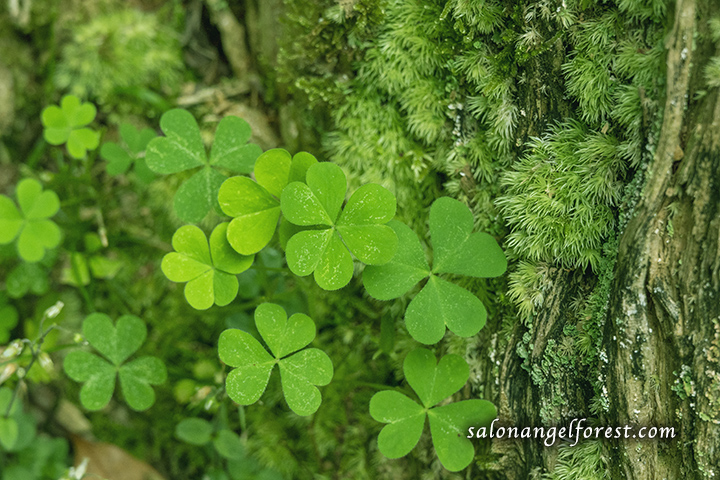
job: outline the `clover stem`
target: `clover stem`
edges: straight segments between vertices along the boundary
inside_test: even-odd
[[[133,309],[131,308],[132,298],[117,282],[114,277],[107,279],[107,284],[109,285],[111,293],[114,295],[125,308],[127,313],[132,313]]]
[[[313,415],[308,433],[311,439],[318,466],[323,464],[322,459],[318,445],[316,436],[315,427],[316,420],[318,417],[318,415]]]
[[[85,159],[85,176],[88,181],[87,185],[93,186],[92,177],[92,166],[94,165],[100,150],[99,148],[95,148],[87,153]],[[98,133],[99,133],[98,145],[102,145],[103,140],[107,129],[105,128],[101,128]],[[97,196],[96,190],[91,189],[95,197]]]
[[[27,158],[25,163],[30,169],[34,169],[37,163],[40,159],[45,151],[48,145],[44,138],[41,136],[35,144],[33,148]]]
[[[84,286],[79,273],[78,265],[71,258],[70,262],[72,271],[73,278],[87,306],[91,313],[93,313],[96,311],[93,304],[92,300]]]
[[[50,348],[46,349],[47,354],[48,353],[53,353],[64,350],[70,348],[77,348],[77,343],[67,343],[69,344],[64,344],[56,345]]]
[[[238,414],[242,433],[245,437],[245,440],[247,437],[247,423],[244,406],[240,405],[238,405]]]

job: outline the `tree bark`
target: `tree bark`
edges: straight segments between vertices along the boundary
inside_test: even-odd
[[[704,31],[703,23],[714,12],[698,6],[693,0],[677,2],[672,33],[667,44],[667,96],[662,130],[643,194],[621,240],[618,257],[616,277],[605,332],[605,342],[611,362],[608,366],[608,387],[614,422],[644,425],[672,425],[680,435],[672,442],[624,442],[610,452],[613,478],[645,479],[660,478],[704,478],[713,476],[720,464],[720,377],[718,373],[718,349],[720,345],[719,256],[720,198],[720,106],[717,89],[710,90],[701,100],[693,102],[709,51],[708,45],[692,46],[698,32]]]
[[[666,44],[667,85],[662,124],[655,151],[647,167],[645,185],[621,235],[606,316],[598,370],[609,407],[598,423],[609,426],[671,426],[678,435],[672,440],[622,440],[602,443],[608,479],[646,479],[709,478],[720,474],[720,247],[720,104],[716,87],[703,93],[704,69],[716,49],[707,30],[707,19],[718,12],[718,5],[697,5],[694,0],[678,0]],[[529,342],[522,340],[528,329],[518,324],[510,338],[502,361],[499,400],[500,418],[509,425],[541,425],[548,422],[541,410],[559,396],[565,397],[553,411],[561,424],[572,417],[593,417],[588,408],[594,393],[589,379],[578,378],[575,372],[555,370],[552,382],[538,385],[529,374],[556,345],[573,314],[569,305],[594,282],[580,272],[549,271],[545,305],[534,320]],[[495,441],[493,451],[500,456],[497,469],[505,479],[540,478],[540,473],[554,470],[558,448],[547,448],[538,442]],[[527,344],[527,360],[518,354],[518,345]]]

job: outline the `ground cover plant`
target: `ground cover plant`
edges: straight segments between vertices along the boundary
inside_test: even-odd
[[[208,237],[201,227],[190,224],[179,227],[172,236],[173,251],[164,255],[160,268],[169,281],[185,283],[184,298],[196,311],[228,306],[237,300],[240,287],[239,275],[261,262],[263,250],[271,248],[287,257],[273,269],[285,274],[283,280],[311,275],[319,288],[334,291],[347,286],[355,272],[354,261],[376,267],[364,276],[376,279],[372,288],[377,298],[390,299],[404,295],[418,280],[431,277],[414,302],[427,302],[426,313],[409,313],[409,331],[420,342],[433,345],[443,338],[447,322],[458,335],[473,336],[484,326],[486,313],[480,299],[436,275],[465,274],[481,277],[500,276],[506,269],[505,255],[491,236],[473,232],[470,209],[456,200],[444,196],[431,208],[430,227],[436,246],[434,270],[427,265],[421,245],[406,225],[393,219],[397,208],[394,195],[378,184],[363,185],[347,198],[347,178],[342,169],[331,163],[321,163],[308,153],[291,154],[279,148],[262,153],[258,146],[246,143],[251,136],[247,123],[231,115],[219,121],[210,157],[206,159],[199,125],[187,110],[173,109],[159,119],[164,136],[122,125],[119,132],[128,150],[108,141],[100,150],[108,163],[108,173],[123,174],[135,161],[138,186],[151,181],[138,162],[144,158],[150,170],[159,174],[177,173],[198,166],[202,168],[179,187],[172,207],[179,220],[201,222],[211,209],[231,216],[230,221],[217,221]],[[344,377],[335,373],[332,359],[320,348],[306,348],[317,337],[314,319],[300,312],[288,316],[281,304],[261,302],[267,298],[258,291],[244,310],[254,309],[254,325],[248,322],[224,330],[217,339],[215,356],[227,367],[214,398],[227,424],[217,431],[208,420],[188,416],[175,426],[176,437],[198,447],[211,443],[225,463],[214,475],[234,475],[232,461],[246,461],[243,442],[231,426],[228,412],[239,408],[239,432],[246,436],[245,408],[259,401],[268,386],[275,364],[279,367],[281,390],[288,406],[299,417],[315,414],[323,403],[320,388]],[[105,410],[113,398],[122,398],[134,412],[151,408],[157,399],[153,386],[160,388],[168,380],[168,360],[150,355],[129,360],[147,339],[147,324],[136,315],[121,315],[115,323],[106,313],[92,312],[86,317],[62,361],[64,374],[81,385],[78,402],[88,411]],[[20,261],[33,264],[43,260],[47,250],[61,246],[61,228],[48,219],[60,210],[59,197],[32,178],[20,181],[15,189],[20,211],[10,198],[3,196],[2,226],[7,233],[2,239],[4,244],[15,243]],[[435,448],[443,465],[452,472],[466,468],[473,459],[474,446],[459,434],[470,424],[486,425],[496,414],[496,408],[487,399],[456,403],[428,411]],[[35,436],[35,428],[12,415],[23,410],[18,391],[26,386],[27,375],[41,354],[45,337],[55,329],[66,329],[56,322],[45,328],[41,322],[38,340],[20,339],[2,352],[7,364],[22,365],[25,354],[28,372],[19,366],[12,395],[9,391],[0,432],[3,446],[9,453],[27,446],[20,439]],[[423,349],[411,351],[405,363],[408,381],[428,408],[453,395],[466,383],[470,371],[461,356],[445,356],[438,367],[448,383],[435,385],[433,366],[413,360],[431,353]],[[396,409],[385,397],[402,394],[379,384],[369,407],[373,419],[393,423],[398,420]],[[425,422],[424,411],[420,407],[412,421],[409,449],[401,451],[381,433],[379,451],[390,458],[404,457],[417,442]],[[71,250],[68,282],[89,296],[83,288],[91,283],[88,263]],[[401,292],[382,267],[388,264],[389,276],[402,273],[408,255],[421,263],[420,276]],[[78,103],[76,97],[65,97],[57,110],[71,117]],[[99,146],[87,144],[85,152],[75,147],[68,151],[72,157],[82,157]],[[57,317],[65,304],[61,300],[42,317]],[[226,178],[216,168],[250,175]],[[95,114],[93,105],[86,103],[81,108]],[[212,365],[212,359],[199,357],[195,360]],[[66,130],[79,123],[68,119]],[[101,355],[87,351],[82,345],[87,345]],[[432,336],[414,332],[432,330]],[[7,320],[7,329],[18,323]],[[466,321],[469,326],[452,323]]]
[[[238,480],[253,479],[588,479],[715,478],[720,460],[720,291],[718,255],[720,10],[707,0],[526,0],[513,2],[449,0],[17,0],[0,5],[0,480],[93,478]],[[675,428],[674,440],[590,439],[577,443],[477,438],[482,425],[562,427],[579,418],[594,428],[629,425]]]

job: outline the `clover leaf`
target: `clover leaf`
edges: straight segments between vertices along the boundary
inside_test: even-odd
[[[0,450],[12,452],[16,452],[26,448],[34,440],[36,433],[36,423],[32,415],[24,412],[20,400],[13,395],[13,391],[6,387],[0,387]]]
[[[473,233],[473,216],[469,209],[458,201],[445,196],[435,201],[431,207],[429,224],[434,257],[433,268],[429,266],[417,235],[408,227],[400,222],[394,221],[388,224],[400,238],[398,252],[389,263],[379,266],[368,266],[363,273],[363,283],[369,294],[380,300],[389,300],[403,295],[419,282],[428,277],[427,283],[409,304],[405,317],[407,329],[414,339],[425,344],[436,344],[444,336],[446,327],[456,335],[467,337],[477,334],[486,322],[487,313],[481,301],[468,291],[438,276],[438,274],[452,274],[483,278],[500,276],[507,269],[507,259],[494,238],[487,234],[479,232]]]
[[[94,255],[87,257],[82,253],[78,252],[72,252],[69,257],[67,266],[63,267],[59,281],[63,284],[77,286],[81,284],[85,286],[89,285],[91,281],[91,277],[99,279],[108,279],[113,278],[122,267],[123,263],[120,259],[114,259],[100,255]]]
[[[19,315],[17,309],[9,303],[4,293],[0,291],[0,344],[6,344],[10,338],[10,332],[14,329],[18,322]]]
[[[216,429],[209,421],[199,418],[185,418],[176,425],[175,436],[179,439],[192,445],[201,446],[211,443],[218,453],[229,460],[227,466],[232,479],[243,480],[263,479],[268,480],[282,480],[282,476],[272,470],[261,467],[255,459],[249,456],[239,436],[230,430],[226,429]]]
[[[119,126],[119,131],[122,143],[108,142],[104,143],[100,150],[100,154],[102,158],[109,162],[106,168],[109,175],[118,175],[127,172],[131,165],[135,164],[135,173],[140,180],[145,183],[149,183],[153,179],[154,174],[149,168],[145,160],[145,151],[149,142],[157,136],[154,131],[148,128],[140,130],[129,124],[124,123]]]
[[[249,405],[255,403],[266,389],[272,369],[276,364],[279,366],[282,388],[289,407],[298,415],[306,416],[316,412],[322,401],[320,391],[315,387],[327,385],[333,377],[333,365],[328,355],[318,349],[313,348],[301,350],[314,340],[316,334],[315,325],[311,318],[301,313],[297,313],[288,318],[284,309],[277,304],[264,303],[256,308],[255,317],[257,328],[268,347],[272,355],[250,334],[242,330],[232,329],[225,330],[220,336],[218,349],[220,359],[226,364],[233,368],[226,380],[226,390],[231,399],[241,405]]]
[[[18,264],[8,275],[5,283],[7,295],[11,298],[21,298],[30,293],[40,296],[45,294],[50,289],[49,276],[47,271],[42,267],[40,263],[27,263],[23,262]]]
[[[236,275],[248,269],[253,264],[254,256],[244,256],[237,253],[228,244],[226,236],[228,222],[217,225],[211,234],[209,241],[200,228],[190,225],[183,226],[173,234],[172,245],[176,251],[165,255],[160,266],[168,279],[174,282],[187,282],[184,292],[188,302],[194,309],[205,310],[215,304],[222,306],[228,305],[238,294],[238,280]]]
[[[11,408],[10,415],[5,416],[9,403],[13,400],[13,391],[6,387],[0,387],[0,408],[3,408],[0,412],[0,444],[5,450],[9,449],[15,444],[18,437],[18,424],[16,418],[14,418],[19,409],[19,402],[15,402]]]
[[[175,426],[175,436],[182,441],[199,446],[209,443],[212,437],[213,429],[212,424],[206,420],[199,418],[185,418]]]
[[[75,158],[80,159],[85,157],[87,150],[95,150],[99,144],[100,134],[92,129],[84,127],[93,121],[97,112],[96,107],[91,103],[82,103],[78,97],[71,95],[62,97],[59,107],[55,105],[48,106],[42,111],[41,120],[44,127],[44,139],[52,145],[59,145],[66,143],[69,154]]]
[[[109,316],[101,313],[93,313],[84,320],[82,330],[85,338],[104,358],[86,351],[74,351],[68,354],[64,361],[64,370],[71,379],[84,383],[79,395],[82,405],[89,410],[100,410],[108,404],[115,389],[116,377],[119,377],[121,388],[126,402],[133,410],[140,411],[148,409],[155,402],[155,395],[151,385],[158,385],[165,382],[167,375],[165,366],[160,359],[150,356],[144,356],[126,363],[124,362],[141,347],[147,336],[147,330],[143,321],[137,317],[129,315],[120,316],[115,326]]]
[[[257,158],[254,169],[255,181],[247,177],[237,176],[225,181],[219,191],[219,204],[224,213],[234,218],[228,228],[228,240],[234,249],[240,253],[246,255],[257,253],[269,243],[273,236],[277,226],[281,211],[279,199],[284,188],[290,182],[304,182],[308,168],[318,162],[314,156],[302,151],[293,157],[284,149],[272,149],[265,152]]]
[[[77,252],[70,253],[66,266],[64,266],[61,273],[60,282],[64,284],[76,286],[81,284],[85,286],[90,284],[91,278],[102,279],[109,279],[114,277],[122,267],[123,263],[120,259],[109,256],[102,255],[103,244],[99,236],[94,233],[87,233],[84,237],[85,253]]]
[[[474,447],[465,435],[469,426],[486,426],[498,415],[495,406],[489,401],[477,399],[466,400],[438,407],[432,407],[460,390],[469,379],[469,369],[462,357],[452,354],[445,355],[437,364],[434,355],[428,350],[420,348],[408,353],[403,366],[406,380],[420,398],[422,406],[395,390],[380,391],[373,396],[370,402],[370,414],[377,421],[388,424],[381,431],[378,438],[379,449],[386,457],[394,459],[406,456],[415,446],[423,433],[426,415],[429,419],[432,440],[439,460],[447,470],[455,472],[467,468],[474,456]]]
[[[292,182],[283,190],[281,200],[282,213],[289,222],[295,225],[314,228],[296,233],[287,241],[286,254],[289,269],[297,275],[304,276],[314,273],[314,277],[319,286],[327,291],[341,288],[348,284],[353,275],[353,260],[351,253],[362,263],[379,265],[389,262],[397,250],[398,239],[393,229],[385,224],[395,216],[396,200],[392,193],[379,185],[369,184],[362,186],[352,195],[343,210],[342,206],[347,190],[347,180],[341,168],[331,163],[318,163],[307,170],[306,183]]]
[[[33,179],[23,179],[17,184],[16,195],[20,210],[18,210],[14,202],[8,196],[0,195],[0,244],[7,244],[12,242],[17,238],[17,250],[21,258],[28,262],[39,262],[45,254],[46,249],[56,248],[61,242],[61,232],[58,226],[49,219],[57,213],[60,207],[59,200],[55,192],[48,190],[44,192],[40,183]]]
[[[197,122],[188,111],[180,109],[173,109],[162,115],[159,125],[166,136],[152,139],[147,146],[146,159],[148,167],[153,171],[160,174],[171,174],[191,170],[197,171],[189,179],[184,182],[175,194],[174,209],[179,218],[187,222],[196,223],[203,219],[213,206],[219,214],[218,191],[226,176],[216,169],[221,168],[237,173],[249,173],[262,150],[256,145],[247,143],[251,134],[250,126],[242,119],[232,116],[225,117],[219,122],[209,158],[206,153]]]
[[[0,444],[5,450],[13,447],[16,442],[18,435],[18,426],[17,422],[15,418],[9,417],[0,416]]]
[[[201,446],[211,442],[218,453],[225,458],[238,460],[245,457],[245,449],[239,436],[235,433],[227,429],[221,429],[216,431],[211,423],[201,418],[187,418],[176,424],[175,434],[177,438],[193,445]]]

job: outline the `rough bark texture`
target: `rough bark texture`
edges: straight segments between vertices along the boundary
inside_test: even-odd
[[[709,478],[720,463],[720,429],[718,425],[718,330],[720,315],[718,270],[720,266],[718,230],[720,226],[720,104],[715,88],[697,102],[691,102],[708,55],[712,53],[698,38],[708,42],[707,35],[696,36],[713,11],[699,9],[693,0],[677,2],[673,29],[667,43],[667,96],[663,124],[656,152],[640,202],[621,240],[616,275],[605,334],[605,342],[610,360],[607,383],[615,422],[643,425],[673,425],[680,437],[673,441],[626,442],[611,450],[612,478],[646,479],[663,478]]]
[[[600,420],[603,425],[672,426],[678,435],[675,440],[632,440],[605,444],[610,479],[653,479],[710,478],[720,473],[720,280],[720,110],[717,88],[695,100],[697,91],[703,88],[703,70],[710,56],[716,54],[705,21],[717,12],[718,4],[699,6],[692,0],[682,0],[676,3],[672,27],[667,37],[667,84],[662,126],[654,155],[648,167],[646,184],[620,240],[605,327],[599,371],[607,389],[608,415]],[[501,368],[500,418],[510,425],[547,425],[540,409],[560,394],[565,396],[556,412],[559,422],[574,417],[589,417],[588,405],[594,393],[589,379],[579,379],[572,373],[554,372],[553,385],[537,385],[523,366],[524,360],[516,351],[526,329],[519,325],[509,340]],[[545,304],[533,324],[526,367],[539,364],[548,349],[548,342],[561,336],[564,325],[571,319],[569,303],[591,286],[581,274],[558,270],[550,272]],[[516,479],[539,478],[541,472],[553,470],[557,448],[545,448],[538,442],[504,442],[495,442],[494,449],[500,459],[497,469],[504,477]]]
[[[531,377],[530,370],[533,366],[541,365],[547,350],[549,340],[559,340],[567,323],[574,323],[574,314],[567,306],[577,297],[589,294],[595,283],[594,276],[551,266],[547,271],[546,301],[534,320],[529,343],[523,338],[528,330],[523,324],[516,325],[504,351],[496,353],[501,359],[498,405],[499,417],[506,426],[549,426],[549,422],[558,423],[587,411],[587,403],[594,393],[587,379],[572,375],[564,375],[560,372],[552,372],[553,381],[538,385]],[[529,63],[524,72],[527,82],[521,85],[518,97],[525,113],[519,120],[517,134],[523,144],[532,136],[538,136],[551,124],[571,118],[573,109],[563,95],[561,66],[565,59],[564,47],[561,40],[557,40],[554,47]],[[558,449],[545,447],[541,441],[515,441],[500,440],[493,443],[493,451],[497,456],[497,462],[492,468],[498,472],[498,478],[521,479],[538,478],[554,464]],[[542,411],[543,406],[562,416],[551,420]],[[527,345],[528,356],[519,355],[518,350],[520,345]],[[552,406],[553,399],[562,398],[562,405]]]

